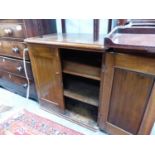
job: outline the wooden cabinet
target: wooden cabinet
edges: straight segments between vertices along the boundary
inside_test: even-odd
[[[36,85],[39,99],[41,103],[53,104],[62,109],[64,109],[63,94],[62,76],[61,69],[60,61],[60,57],[59,53],[58,48],[52,48],[47,46],[37,45],[32,45],[30,46],[29,47],[31,60],[32,62],[32,69],[34,74],[35,80]]]
[[[31,63],[35,81],[40,104],[43,109],[50,111],[57,111],[66,118],[76,122],[76,123],[84,125],[94,130],[99,127],[97,127],[97,122],[99,102],[100,90],[101,74],[102,66],[103,46],[102,40],[93,42],[92,35],[62,34],[55,34],[42,37],[29,38],[25,40],[27,42],[30,54]]]
[[[154,83],[155,75],[155,63],[154,58],[139,56],[135,56],[126,54],[112,53],[106,53],[104,78],[102,82],[102,93],[100,109],[99,116],[99,124],[100,128],[112,134],[149,134],[154,120],[155,120],[154,108],[155,106],[155,99],[154,95],[155,91]]]
[[[49,35],[42,37],[29,38],[25,40],[28,44],[34,77],[40,104],[46,109],[53,112],[55,106],[58,109],[62,109],[64,113],[58,113],[68,119],[73,120],[83,125],[90,126],[96,129],[98,123],[99,128],[111,134],[149,134],[155,119],[155,87],[154,83],[155,77],[155,58],[149,56],[123,54],[117,53],[105,52],[101,42],[93,42],[90,36],[86,39],[82,34],[82,40],[78,34],[78,36],[63,35]],[[130,53],[131,51],[123,49],[126,53]],[[78,43],[78,39],[83,42]]]
[[[25,73],[24,69],[23,60],[23,54],[24,49],[28,49],[26,43],[24,43],[24,39],[28,37],[40,36],[54,32],[53,30],[54,28],[52,24],[53,20],[33,19],[1,19],[0,22],[0,75],[1,73],[0,80],[0,86],[10,91],[14,92],[23,96],[26,96],[26,90],[28,83]],[[28,78],[30,81],[30,95],[29,97],[33,99],[37,99],[37,98],[33,76],[31,68],[31,63],[29,58],[29,54],[28,50],[25,54],[26,66],[27,70]]]

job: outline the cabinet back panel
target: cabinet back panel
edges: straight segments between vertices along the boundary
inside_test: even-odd
[[[97,81],[91,80],[79,77],[67,75],[66,73],[66,75],[62,74],[64,75],[64,79],[63,81],[64,85],[64,89],[75,94],[76,94],[77,98],[78,96],[80,97],[80,101],[83,100],[83,102],[93,105],[94,105],[98,106],[99,102],[99,87],[100,89],[99,82]]]
[[[154,80],[152,76],[141,74],[143,73],[138,73],[121,69],[115,68],[113,85],[109,110],[108,118],[108,122],[117,126],[133,134],[137,134],[138,131],[143,117],[148,99],[153,85]]]
[[[67,49],[61,49],[61,53],[63,61],[64,60],[66,60],[79,63],[84,64],[91,65],[89,66],[101,67],[102,55],[101,53],[90,52],[84,51],[75,50]]]

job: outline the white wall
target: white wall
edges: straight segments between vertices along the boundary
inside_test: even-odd
[[[93,34],[93,19],[84,20],[82,19],[83,20],[79,19],[66,19],[66,32],[69,33],[80,33]],[[100,29],[99,30],[100,34],[107,34],[108,24],[108,19],[100,19],[100,27],[99,25]],[[62,32],[61,23],[61,19],[58,19],[56,20],[57,24],[57,32],[60,33]]]

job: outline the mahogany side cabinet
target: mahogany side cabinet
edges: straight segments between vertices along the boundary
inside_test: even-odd
[[[118,51],[110,50],[112,51],[105,50],[103,43],[103,37],[95,43],[91,36],[84,35],[54,34],[56,35],[49,35],[42,37],[27,38],[25,41],[28,45],[30,57],[32,65],[32,69],[39,99],[39,103],[48,111],[54,111],[72,120],[76,117],[78,123],[83,121],[83,123],[93,127],[95,121],[98,128],[110,134],[149,134],[155,118],[155,87],[154,83],[155,75],[155,58],[142,55],[136,55],[128,53],[122,53]],[[71,114],[67,111],[72,111],[77,112]],[[84,119],[81,115],[86,117],[90,119]]]

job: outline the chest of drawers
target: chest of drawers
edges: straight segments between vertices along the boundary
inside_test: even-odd
[[[23,96],[26,96],[26,90],[28,86],[28,81],[27,81],[24,69],[23,56],[23,52],[26,47],[27,49],[27,46],[25,42],[24,44],[24,39],[29,37],[38,36],[39,36],[52,33],[56,31],[55,27],[53,27],[53,22],[55,22],[51,20],[35,19],[5,19],[1,19],[0,22],[0,86],[8,90]],[[30,61],[28,52],[26,52],[25,55],[26,64],[27,72],[30,83],[30,95],[29,97],[33,99],[37,99],[37,97],[33,75],[31,67],[31,63]]]

